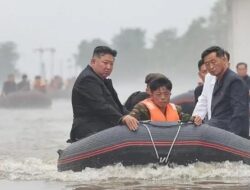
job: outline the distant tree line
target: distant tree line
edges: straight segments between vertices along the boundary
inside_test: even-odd
[[[201,52],[206,48],[212,45],[219,45],[225,48],[228,48],[228,32],[229,26],[228,14],[225,0],[220,0],[215,5],[211,11],[211,15],[207,18],[200,17],[194,20],[193,21],[186,32],[179,37],[176,29],[167,29],[162,31],[155,35],[153,43],[150,48],[146,48],[145,35],[145,31],[139,28],[132,28],[122,29],[119,34],[114,36],[111,45],[101,39],[95,39],[91,41],[83,40],[78,47],[78,53],[76,53],[76,64],[84,68],[89,63],[92,53],[94,47],[98,45],[108,45],[117,50],[118,50],[118,54],[113,75],[114,78],[118,77],[126,80],[133,79],[136,77],[144,77],[149,72],[161,72],[170,77],[178,73],[183,77],[196,78],[197,74],[197,65]]]
[[[211,11],[211,15],[207,18],[200,17],[194,20],[190,25],[185,33],[179,36],[176,29],[172,28],[164,30],[155,35],[153,42],[151,47],[146,47],[145,31],[139,28],[127,28],[122,30],[112,38],[111,44],[108,43],[101,39],[95,39],[91,41],[83,40],[78,46],[78,51],[74,54],[77,65],[83,68],[88,64],[89,64],[94,47],[101,45],[108,45],[117,50],[118,50],[118,54],[113,75],[114,78],[121,78],[125,81],[139,77],[143,77],[150,72],[162,72],[171,78],[173,76],[179,76],[191,78],[196,78],[197,72],[197,63],[200,57],[201,52],[206,48],[212,45],[219,45],[228,49],[228,41],[229,19],[226,3],[226,0],[218,0],[217,2]],[[7,74],[16,72],[15,65],[19,57],[19,53],[17,51],[17,45],[13,42],[0,42],[0,81],[6,78]]]
[[[17,45],[13,42],[5,42],[1,43],[0,41],[0,81],[3,81],[9,73],[14,73],[16,72],[15,67],[15,65],[19,57],[19,55],[17,51]]]

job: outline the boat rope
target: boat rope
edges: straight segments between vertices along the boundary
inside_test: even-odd
[[[168,163],[168,160],[171,153],[173,147],[179,134],[182,124],[181,122],[178,128],[177,132],[171,145],[166,158],[164,162],[167,163]],[[151,140],[156,156],[159,161],[160,158],[155,144],[150,130],[146,124],[142,123],[142,124],[147,130]]]
[[[166,161],[164,162],[168,163],[168,160],[173,147],[176,140],[179,134],[182,124],[181,122],[178,128],[177,132],[173,141],[169,150],[168,154],[166,158]]]
[[[146,126],[143,122],[142,124],[147,130],[149,134],[151,141],[153,145],[153,147],[155,151],[157,159],[159,159],[159,155],[154,142],[151,132],[147,125]]]

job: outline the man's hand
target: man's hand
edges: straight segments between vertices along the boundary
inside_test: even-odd
[[[139,123],[137,119],[129,115],[127,115],[122,118],[122,123],[126,125],[128,125],[126,126],[130,129],[128,130],[136,131],[138,127],[138,123]]]
[[[193,116],[193,121],[196,126],[200,126],[201,125],[203,120],[202,119],[200,116],[196,115],[197,116]]]

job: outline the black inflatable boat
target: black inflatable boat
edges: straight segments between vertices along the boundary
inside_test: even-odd
[[[117,163],[121,163],[126,166],[129,165],[142,165],[152,163],[166,164],[173,163],[186,165],[187,164],[199,161],[206,162],[238,161],[242,161],[247,164],[250,164],[250,141],[227,131],[207,125],[196,127],[192,124],[164,123],[142,123],[136,132],[129,131],[126,126],[118,126],[104,130],[74,143],[70,145],[64,150],[59,150],[58,171],[63,171],[67,170],[80,171],[87,167],[99,168],[100,167]]]
[[[195,103],[194,94],[194,90],[190,90],[184,93],[182,93],[173,97],[170,101],[175,104],[178,105],[180,105],[182,108],[182,112],[187,113],[191,115],[192,115],[193,109],[194,111]]]
[[[36,91],[19,91],[21,92],[16,92],[12,93],[7,96],[3,97],[0,97],[0,108],[47,108],[51,106],[52,102],[52,101],[46,94]]]

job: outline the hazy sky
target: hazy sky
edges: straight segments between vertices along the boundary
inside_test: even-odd
[[[38,74],[39,70],[38,55],[33,49],[40,48],[52,47],[56,49],[55,60],[57,65],[55,69],[58,74],[59,71],[59,62],[64,63],[64,74],[70,75],[73,71],[66,65],[74,64],[68,60],[72,58],[72,54],[77,52],[77,45],[84,39],[91,40],[95,38],[100,38],[110,43],[112,38],[116,34],[123,28],[133,28],[138,27],[146,31],[146,37],[148,45],[152,42],[155,34],[167,28],[176,28],[181,35],[187,28],[193,19],[200,16],[208,16],[213,5],[216,0],[87,0],[0,0],[0,24],[1,28],[0,35],[0,42],[13,41],[17,43],[21,57],[18,63],[18,69],[29,74],[33,73]],[[49,52],[44,58],[47,63],[49,62]]]

